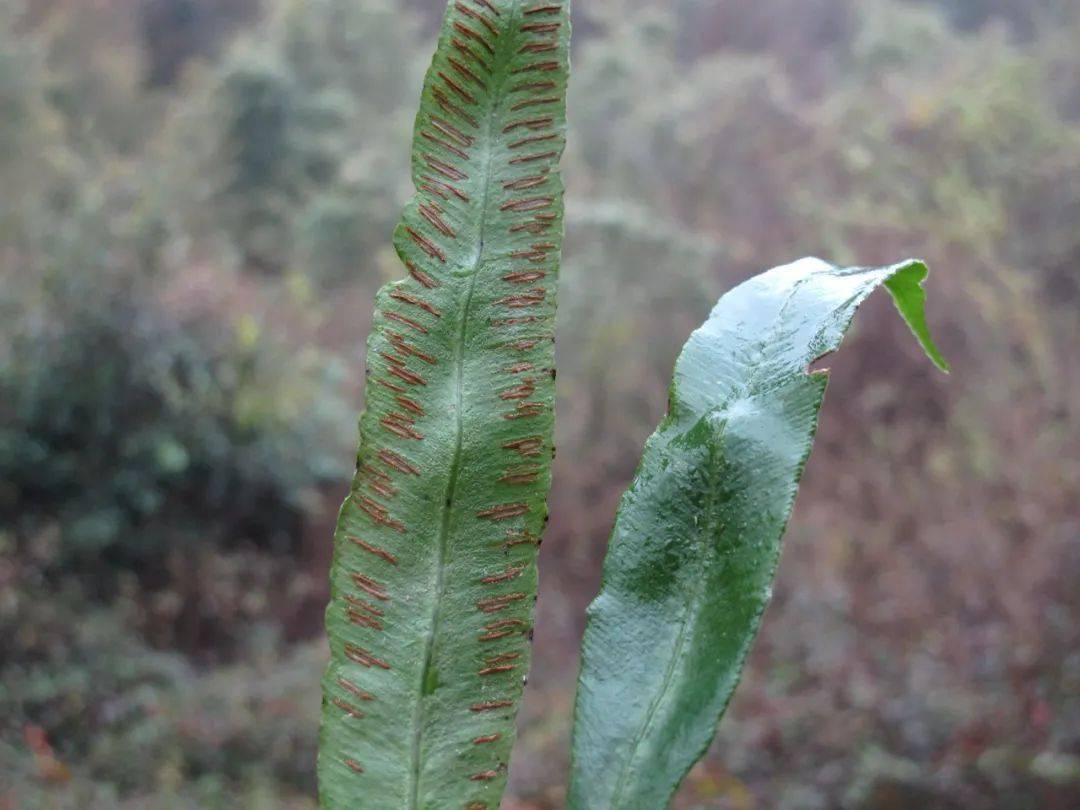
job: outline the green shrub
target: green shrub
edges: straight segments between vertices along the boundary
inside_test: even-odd
[[[98,571],[101,563],[124,568],[157,564],[170,551],[183,553],[196,546],[253,546],[282,550],[291,548],[314,489],[341,472],[343,459],[333,453],[333,434],[349,422],[341,405],[337,364],[311,353],[291,353],[258,335],[255,323],[242,320],[239,330],[208,314],[185,320],[137,292],[125,276],[91,278],[63,275],[29,292],[6,285],[0,308],[21,313],[7,324],[11,341],[0,357],[0,514],[20,543],[46,532],[58,538],[50,555],[53,569]]]

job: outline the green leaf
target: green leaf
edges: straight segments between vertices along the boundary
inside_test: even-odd
[[[693,763],[704,754],[735,687],[770,595],[783,535],[812,443],[828,372],[807,373],[810,363],[838,346],[860,303],[883,282],[927,353],[942,370],[947,368],[926,327],[921,286],[928,270],[917,260],[885,268],[837,268],[812,258],[760,274],[723,296],[705,324],[690,337],[676,365],[668,415],[647,443],[637,474],[621,502],[605,564],[601,591],[589,610],[575,718],[569,807],[580,810],[664,807]]]
[[[536,550],[546,518],[553,440],[555,284],[563,229],[563,189],[557,166],[564,142],[569,25],[568,0],[463,0],[450,2],[432,66],[426,76],[411,156],[415,194],[395,232],[395,247],[409,274],[377,294],[356,475],[336,526],[327,623],[332,659],[326,674],[318,770],[321,805],[328,808],[492,808],[499,806],[515,731],[515,716],[529,662]]]

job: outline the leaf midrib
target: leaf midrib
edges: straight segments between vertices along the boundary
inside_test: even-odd
[[[440,610],[445,588],[445,571],[451,522],[461,462],[464,428],[463,417],[464,383],[464,346],[477,279],[485,258],[486,232],[493,175],[495,119],[503,101],[507,76],[501,73],[501,80],[492,86],[491,104],[485,120],[485,135],[483,142],[488,146],[484,161],[483,181],[478,232],[479,246],[469,274],[453,355],[454,373],[455,430],[454,448],[450,463],[450,472],[441,508],[442,512],[438,538],[433,607],[417,689],[417,702],[414,710],[410,768],[409,810],[418,810],[426,685],[430,676],[436,644]],[[508,30],[512,32],[517,20],[518,4],[515,0]],[[493,64],[493,75],[503,65]]]

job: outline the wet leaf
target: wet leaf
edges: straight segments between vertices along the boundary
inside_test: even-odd
[[[569,807],[581,810],[609,808],[651,810],[666,806],[680,781],[706,750],[735,687],[771,593],[782,537],[814,435],[829,373],[807,373],[810,363],[837,348],[862,300],[883,283],[928,356],[944,371],[948,367],[931,339],[923,311],[926,267],[916,260],[884,268],[837,268],[812,258],[760,274],[723,296],[704,325],[693,333],[676,363],[668,415],[647,442],[637,474],[621,502],[605,564],[601,591],[589,610],[575,718]]]

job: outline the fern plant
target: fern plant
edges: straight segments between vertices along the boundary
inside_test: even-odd
[[[911,261],[885,268],[837,268],[816,259],[806,259],[756,276],[723,296],[704,325],[691,336],[676,363],[668,414],[648,441],[636,476],[621,501],[605,565],[601,592],[589,608],[574,725],[570,809],[627,808],[646,810],[665,806],[682,778],[706,750],[735,687],[771,593],[783,535],[812,443],[829,373],[807,373],[811,363],[836,349],[862,301],[882,283],[929,358],[942,370],[949,368],[932,340],[925,320],[922,284],[928,272],[923,262]]]
[[[336,528],[327,625],[332,657],[326,672],[318,769],[321,805],[327,808],[495,810],[504,791],[518,705],[530,659],[536,551],[544,524],[553,444],[553,316],[562,227],[562,186],[557,167],[564,140],[569,22],[567,0],[450,0],[416,121],[412,165],[415,190],[393,239],[407,274],[377,294],[356,473]],[[599,596],[590,608],[575,715],[570,809],[662,808],[710,741],[737,682],[770,595],[783,533],[814,435],[828,374],[807,371],[814,360],[837,348],[859,304],[883,284],[927,354],[943,371],[947,366],[930,338],[923,311],[926,267],[916,260],[885,268],[839,268],[809,258],[762,274],[728,293],[686,345],[676,365],[668,415],[646,445],[641,465],[619,508]]]
[[[367,356],[369,365],[356,474],[337,523],[327,622],[332,657],[324,679],[324,707],[318,767],[321,803],[326,807],[405,808],[496,808],[504,786],[517,708],[529,663],[537,545],[545,520],[553,442],[555,284],[562,236],[563,188],[556,164],[563,150],[569,21],[567,0],[451,0],[435,56],[426,76],[413,140],[412,173],[416,190],[394,234],[394,245],[408,275],[379,290]]]

